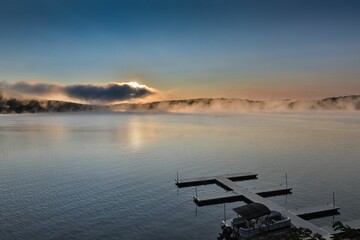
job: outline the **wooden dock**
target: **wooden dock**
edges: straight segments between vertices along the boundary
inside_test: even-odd
[[[325,217],[337,215],[341,214],[339,212],[339,210],[340,208],[331,204],[327,204],[325,205],[315,206],[289,210],[289,211],[302,218],[306,220],[308,220]]]
[[[285,195],[292,194],[292,188],[284,187],[281,188],[277,187],[278,188],[273,187],[271,188],[263,188],[251,190],[249,190],[259,195],[260,196],[265,198],[270,197]]]
[[[176,179],[176,184],[179,188],[184,187],[197,186],[211,184],[215,184],[223,188],[228,192],[216,196],[204,197],[194,196],[194,201],[197,205],[202,206],[238,201],[242,201],[249,204],[255,202],[266,205],[269,209],[278,211],[290,218],[294,227],[308,229],[315,233],[319,234],[324,237],[329,239],[331,233],[326,229],[320,228],[305,220],[306,218],[311,219],[325,214],[330,215],[338,214],[339,208],[332,205],[291,210],[288,210],[283,207],[276,204],[265,198],[265,197],[274,196],[282,194],[287,194],[291,193],[291,188],[285,188],[260,191],[252,191],[242,187],[234,181],[240,181],[253,179],[257,179],[258,174],[250,173],[246,173],[244,174],[232,174],[210,177],[206,177],[187,179]]]
[[[246,201],[246,200],[243,196],[243,194],[239,194],[236,192],[231,190],[220,194],[215,194],[208,196],[194,196],[194,201],[199,207],[224,203],[227,203],[239,201]],[[291,194],[291,192],[292,188],[270,188],[266,189],[255,189],[250,191],[254,192],[262,197],[269,197],[283,195]]]
[[[224,177],[224,175],[220,175],[222,176],[202,177],[198,178],[180,179],[176,179],[176,184],[179,188],[196,186],[212,184],[218,184],[216,185],[222,184],[216,180],[219,178]],[[249,172],[245,173],[229,174],[225,175],[227,179],[229,179],[232,181],[241,181],[257,179],[258,174],[250,173],[252,172]],[[225,187],[227,186],[219,186],[227,188]],[[229,189],[224,189],[227,190]]]

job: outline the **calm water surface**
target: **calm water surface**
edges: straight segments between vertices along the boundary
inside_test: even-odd
[[[196,208],[191,199],[195,192],[193,188],[177,190],[174,184],[177,170],[180,177],[190,177],[251,171],[259,173],[259,180],[237,183],[249,188],[284,184],[284,174],[288,173],[290,186],[295,189],[292,196],[271,198],[277,203],[290,208],[332,202],[332,191],[336,192],[336,202],[341,208],[341,215],[335,219],[350,220],[360,217],[360,113],[262,114],[245,114],[233,116],[209,115],[94,113],[85,114],[9,115],[0,116],[0,239],[168,239],[216,239],[223,216],[223,205]],[[198,187],[198,195],[224,191],[215,186]],[[226,204],[227,216],[232,216],[231,209],[241,203]],[[331,224],[333,218],[314,221],[317,225]]]

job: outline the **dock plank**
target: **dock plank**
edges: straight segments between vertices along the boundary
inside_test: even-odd
[[[301,208],[297,209],[293,209],[289,210],[289,211],[302,218],[306,220],[309,220],[324,217],[330,216],[339,215],[339,207],[335,206],[332,204],[325,204],[327,205],[314,206]]]
[[[358,220],[354,220],[342,223],[346,226],[350,226],[348,227],[355,229],[360,230],[360,219],[356,219]]]
[[[211,205],[215,205],[217,204],[234,202],[238,201],[242,201],[244,197],[240,193],[240,195],[235,192],[231,191],[226,192],[221,194],[217,194],[212,196],[203,196],[205,197],[194,196],[194,201],[199,207]]]
[[[343,222],[344,227],[345,226],[348,226],[353,229],[360,230],[360,219],[356,219],[358,220],[347,221],[349,222]],[[340,232],[341,231],[336,231],[330,226],[325,226],[321,228],[327,231],[333,235],[335,234],[339,234]]]
[[[217,179],[220,177],[225,177],[229,179],[231,179],[231,181],[241,181],[257,179],[258,174],[248,172],[246,173],[237,173],[224,175],[218,176],[203,177],[195,178],[181,179],[177,179],[176,178],[175,183],[179,188],[196,186],[212,184],[218,184]]]
[[[199,207],[224,203],[228,203],[238,201],[246,201],[242,194],[238,194],[237,192],[232,191],[228,191],[223,193],[218,194],[214,194],[206,196],[194,196],[194,201]],[[282,188],[284,189],[279,188],[277,189],[273,188],[273,189],[268,188],[266,189],[254,189],[251,191],[257,191],[255,193],[263,197],[268,197],[282,195],[291,193],[291,188]]]
[[[292,188],[287,188],[281,187],[283,188],[277,187],[273,187],[269,188],[264,188],[254,189],[250,189],[251,192],[254,192],[262,197],[268,198],[266,197],[272,197],[276,196],[292,194]]]

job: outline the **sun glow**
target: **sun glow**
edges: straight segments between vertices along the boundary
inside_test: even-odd
[[[137,83],[139,82],[133,81],[129,81],[131,82],[113,82],[112,84],[118,85],[120,86],[127,85],[133,88],[139,88],[137,89],[144,88],[149,89],[151,88],[145,85]]]
[[[147,86],[145,85],[140,84],[134,81],[130,81],[132,82],[124,83],[134,88],[147,88]]]

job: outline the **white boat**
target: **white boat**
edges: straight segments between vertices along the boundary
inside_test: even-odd
[[[223,232],[219,235],[218,239],[224,239],[228,240],[233,239],[256,239],[260,237],[265,234],[274,232],[285,231],[291,228],[291,223],[290,218],[284,215],[277,211],[271,210],[263,204],[257,203],[252,203],[247,205],[233,209],[237,213],[238,217],[223,221]]]

